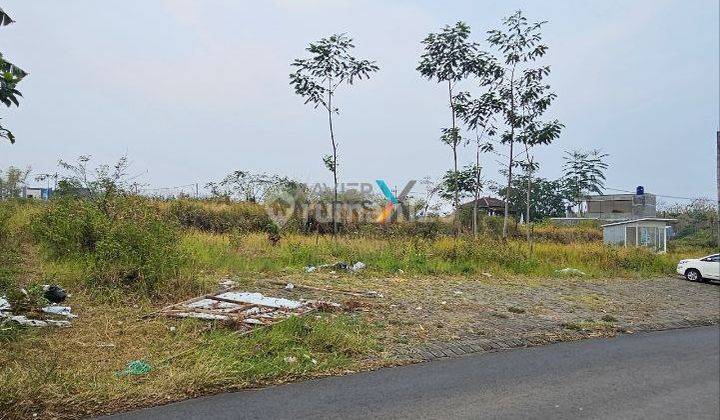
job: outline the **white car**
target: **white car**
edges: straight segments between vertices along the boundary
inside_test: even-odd
[[[683,276],[688,280],[693,281],[701,281],[720,280],[720,254],[714,254],[702,258],[681,260],[677,266],[677,273]]]

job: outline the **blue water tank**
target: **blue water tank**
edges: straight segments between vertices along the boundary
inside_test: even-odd
[[[636,195],[640,196],[643,195],[644,195],[644,187],[642,186],[637,186],[636,189]]]

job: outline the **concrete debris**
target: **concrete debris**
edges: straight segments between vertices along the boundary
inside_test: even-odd
[[[583,276],[587,274],[577,269],[568,267],[568,268],[561,269],[555,270],[556,273],[566,275],[578,275]]]
[[[227,291],[216,294],[211,294],[198,297],[166,307],[157,312],[166,316],[182,318],[195,318],[207,320],[214,320],[234,323],[239,329],[249,330],[256,326],[269,325],[292,316],[298,316],[338,304],[326,302],[306,300],[302,301],[266,296],[260,293],[237,291]]]
[[[287,283],[284,288],[287,291],[293,291],[295,287],[296,286],[292,283]]]
[[[284,361],[289,364],[293,364],[297,362],[297,358],[293,356],[288,356],[283,358]]]
[[[317,269],[317,267],[313,266],[306,266],[305,268],[305,272],[310,273],[315,272]]]
[[[0,322],[14,322],[22,326],[39,327],[45,327],[49,326],[64,327],[70,326],[70,321],[62,319],[45,318],[41,319],[29,318],[24,315],[15,315],[11,312],[11,308],[10,304],[5,296],[0,296]],[[70,319],[77,317],[71,312],[71,308],[67,306],[58,306],[53,304],[41,308],[41,311],[52,316],[58,316]]]

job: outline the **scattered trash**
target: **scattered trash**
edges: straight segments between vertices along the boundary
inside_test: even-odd
[[[71,308],[68,306],[60,306],[53,305],[42,308],[42,311],[46,313],[64,316],[68,318],[75,318],[78,316],[71,313]]]
[[[284,288],[285,290],[289,291],[293,291],[295,287],[293,283],[287,283]]]
[[[283,358],[284,361],[289,364],[293,364],[297,362],[297,358],[293,356],[288,356]]]
[[[453,292],[455,295],[459,295],[458,296],[463,294],[463,292],[461,291],[455,291]]]
[[[403,271],[405,270],[400,269],[399,270],[398,268],[397,273],[402,274],[406,273]]]
[[[316,271],[319,269],[331,269],[330,274],[336,274],[336,270],[352,272],[354,273],[366,268],[366,264],[360,261],[359,261],[351,266],[345,262],[339,262],[332,264],[324,264],[317,266],[307,266],[304,268],[306,273],[311,273]]]
[[[224,289],[231,289],[237,286],[237,282],[231,279],[227,278],[226,279],[222,279],[219,283],[220,286]]]
[[[275,281],[271,281],[271,283],[279,285],[284,286],[285,290],[294,290],[295,288],[311,290],[331,293],[335,293],[348,295],[358,297],[364,297],[381,298],[384,296],[382,294],[376,291],[360,291],[344,289],[335,289],[327,287],[323,288],[299,284],[287,283]],[[291,284],[292,288],[288,288]]]
[[[491,278],[492,276],[493,275],[487,272],[482,272],[484,273],[480,273],[484,276],[488,278]]]
[[[65,290],[61,287],[57,285],[43,285],[43,297],[52,303],[56,304],[65,301],[68,296]]]
[[[350,269],[351,271],[356,272],[361,270],[365,268],[366,266],[363,262],[357,261]]]
[[[170,326],[169,329],[170,332],[174,332],[176,331],[176,327],[174,326]]]
[[[39,327],[53,326],[62,327],[66,327],[71,325],[69,321],[56,320],[48,319],[49,320],[30,319],[25,316],[19,315],[14,316],[9,316],[5,317],[7,320],[15,322],[22,326]]]
[[[448,303],[445,301],[441,301],[440,303],[441,305],[445,305]]]
[[[144,375],[150,372],[151,370],[150,364],[143,360],[135,360],[130,362],[129,362],[124,370],[116,373],[116,376],[124,376],[128,375],[137,376]]]
[[[0,319],[3,322],[11,321],[23,326],[38,327],[54,326],[59,327],[65,327],[70,326],[70,321],[61,319],[45,318],[40,319],[30,318],[24,315],[16,315],[11,312],[12,308],[6,296],[0,296]],[[43,312],[52,316],[60,316],[66,318],[74,318],[77,316],[71,312],[71,308],[67,306],[48,305],[39,309]]]
[[[328,302],[309,300],[301,301],[265,296],[260,293],[236,291],[227,291],[212,295],[205,295],[171,305],[149,315],[160,314],[171,317],[192,318],[233,322],[241,329],[248,330],[256,326],[269,325],[294,315],[302,315],[317,310],[322,310],[328,308],[339,309],[340,305]]]
[[[578,275],[583,276],[587,274],[575,268],[568,268],[570,267],[562,269],[555,270],[555,272],[560,274],[567,275]]]

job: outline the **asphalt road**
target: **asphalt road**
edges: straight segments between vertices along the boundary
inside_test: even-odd
[[[716,326],[622,336],[612,339],[599,339],[449,359],[340,377],[334,377],[262,389],[223,394],[117,415],[114,419],[222,419],[377,418],[445,419],[450,418],[671,418],[720,419],[720,333]]]

